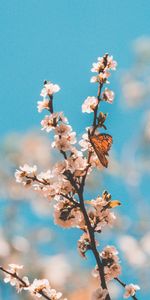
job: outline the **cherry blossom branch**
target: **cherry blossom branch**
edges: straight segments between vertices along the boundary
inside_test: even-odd
[[[80,207],[80,206],[79,202],[75,201],[73,198],[68,196],[68,195],[61,193],[58,194],[60,195],[65,198],[66,198],[73,203],[76,207]]]
[[[55,164],[52,171],[42,172],[36,176],[37,167],[25,165],[16,171],[16,178],[17,182],[21,182],[25,185],[32,184],[34,189],[39,190],[46,197],[50,200],[56,200],[57,204],[54,207],[54,215],[55,223],[63,227],[77,227],[84,231],[78,242],[78,247],[80,254],[84,257],[87,250],[92,250],[94,256],[97,264],[95,268],[95,277],[99,277],[100,282],[99,295],[95,299],[104,298],[107,300],[111,300],[107,287],[107,282],[114,279],[125,288],[125,298],[131,297],[137,300],[135,293],[139,288],[138,286],[133,284],[127,285],[122,282],[118,277],[121,272],[121,268],[117,249],[113,246],[106,246],[101,253],[98,252],[95,237],[95,232],[101,232],[103,227],[107,225],[111,225],[115,217],[113,213],[109,209],[121,204],[119,201],[111,201],[111,195],[106,191],[103,192],[102,197],[98,196],[96,199],[89,201],[84,201],[84,191],[86,178],[95,166],[99,167],[98,159],[103,166],[107,167],[108,162],[106,158],[112,142],[112,137],[108,134],[98,134],[97,129],[102,128],[106,129],[105,122],[107,115],[101,112],[98,115],[99,105],[102,100],[112,104],[114,97],[114,92],[106,88],[101,95],[103,85],[108,82],[107,80],[110,75],[110,70],[115,70],[117,64],[113,57],[106,54],[102,57],[99,57],[97,62],[93,64],[92,72],[98,73],[91,78],[91,82],[98,82],[98,90],[97,97],[87,97],[82,106],[82,112],[93,113],[93,120],[92,125],[87,134],[85,133],[79,144],[84,147],[79,152],[74,145],[76,142],[76,133],[72,129],[62,112],[54,112],[53,105],[53,94],[59,91],[59,86],[50,82],[45,81],[41,94],[43,101],[38,102],[38,111],[42,112],[43,109],[47,109],[51,113],[41,121],[42,129],[49,133],[53,129],[55,134],[52,146],[59,150],[62,155],[64,160]],[[88,157],[84,156],[82,152],[88,149]],[[92,206],[91,210],[86,209],[86,203]],[[74,199],[74,195],[78,197],[78,200]],[[91,140],[96,140],[94,145]]]
[[[96,246],[95,238],[94,233],[94,231],[91,225],[86,209],[84,203],[83,192],[79,192],[78,194],[79,196],[81,208],[82,212],[84,216],[85,222],[87,226],[91,242],[91,247],[92,251],[97,263],[98,267],[98,269],[101,281],[101,285],[103,289],[107,289],[108,291],[105,279],[104,268],[98,252]],[[111,299],[108,292],[107,300]]]
[[[0,270],[5,273],[9,275],[13,278],[17,279],[19,283],[20,282],[21,283],[21,287],[24,288],[28,288],[30,285],[26,283],[23,279],[18,276],[16,272],[14,273],[11,272],[5,269],[1,266],[0,265]],[[41,295],[44,298],[48,300],[53,300],[50,298],[41,290],[41,291],[36,292]]]
[[[124,283],[118,278],[114,278],[119,284],[120,282],[120,286],[121,285],[125,288],[127,285]],[[138,300],[138,298],[134,295],[130,297],[134,299],[134,300]]]
[[[97,116],[99,107],[100,99],[101,92],[103,85],[102,83],[99,83],[98,87],[98,91],[97,95],[98,103],[94,110],[93,125],[92,124],[93,128],[91,134],[92,135],[93,135],[97,127],[96,120],[97,122]],[[82,180],[81,186],[82,190],[85,184],[86,177],[88,173],[88,171],[91,165],[90,162],[91,154],[92,156],[92,151],[90,151],[88,152],[88,156],[87,163],[88,165],[85,171],[85,174],[82,179]]]
[[[107,291],[108,291],[105,279],[104,268],[103,264],[101,260],[98,252],[96,246],[95,238],[94,233],[94,231],[91,225],[86,209],[84,204],[83,191],[83,184],[81,185],[79,189],[74,181],[72,174],[69,174],[67,178],[69,179],[72,185],[75,189],[79,197],[80,203],[80,208],[84,216],[85,222],[85,223],[87,226],[90,238],[91,249],[92,251],[98,266],[98,269],[100,277],[100,287],[101,285],[103,289],[107,289]],[[106,300],[110,300],[109,292],[108,292]]]
[[[100,100],[100,96],[103,85],[102,83],[99,83],[98,88],[98,94],[97,95],[98,103],[95,109],[94,110],[94,116],[93,123],[92,127],[93,125],[92,135],[93,135],[97,127],[96,120],[97,122],[97,116],[99,105]]]

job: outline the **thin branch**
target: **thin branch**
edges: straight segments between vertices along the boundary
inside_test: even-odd
[[[0,265],[0,270],[7,274],[8,274],[19,281],[23,287],[27,287],[26,288],[30,286],[31,285],[26,284],[26,282],[15,273],[12,273],[7,270],[6,270],[1,266]],[[43,291],[40,291],[36,293],[40,294],[44,298],[48,300],[53,300],[47,296]]]
[[[79,196],[81,208],[82,212],[84,216],[85,222],[87,226],[91,242],[91,248],[96,260],[98,267],[98,269],[101,281],[101,285],[103,289],[107,289],[108,291],[105,279],[104,268],[104,267],[101,260],[98,252],[96,246],[94,231],[94,230],[91,225],[86,209],[84,204],[83,193],[79,192]],[[111,299],[108,292],[107,300]]]
[[[79,202],[76,201],[72,198],[74,197],[69,197],[68,195],[61,193],[58,194],[72,202],[76,207],[80,207],[80,206]]]
[[[122,282],[119,278],[113,278],[118,282],[125,288],[126,284]],[[130,297],[133,298],[131,299],[138,300],[136,296],[134,295]]]
[[[98,103],[94,111],[94,116],[93,123],[92,127],[93,125],[93,129],[91,134],[93,135],[96,129],[96,125],[97,117],[98,110],[100,101],[100,96],[103,85],[103,84],[100,83],[98,87],[98,94],[97,95]]]

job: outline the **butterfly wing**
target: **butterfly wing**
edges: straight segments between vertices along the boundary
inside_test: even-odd
[[[110,150],[112,143],[112,136],[108,134],[101,134],[97,135],[89,136],[90,141],[92,146],[100,161],[103,166],[107,168],[108,164],[108,159],[107,161],[106,155],[108,155],[108,151]]]

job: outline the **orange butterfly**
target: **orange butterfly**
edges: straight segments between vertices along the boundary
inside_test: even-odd
[[[110,149],[113,141],[112,136],[108,134],[104,134],[92,135],[89,134],[89,139],[92,146],[99,159],[99,160],[103,166],[107,168],[108,164],[108,161],[106,157],[107,156],[109,155],[108,152]]]

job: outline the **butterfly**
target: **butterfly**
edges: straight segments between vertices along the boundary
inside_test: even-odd
[[[108,161],[106,157],[107,156],[109,155],[108,152],[110,149],[113,141],[112,136],[108,134],[104,134],[92,135],[89,134],[89,139],[92,146],[95,152],[96,153],[99,160],[103,166],[107,168],[108,166]]]

